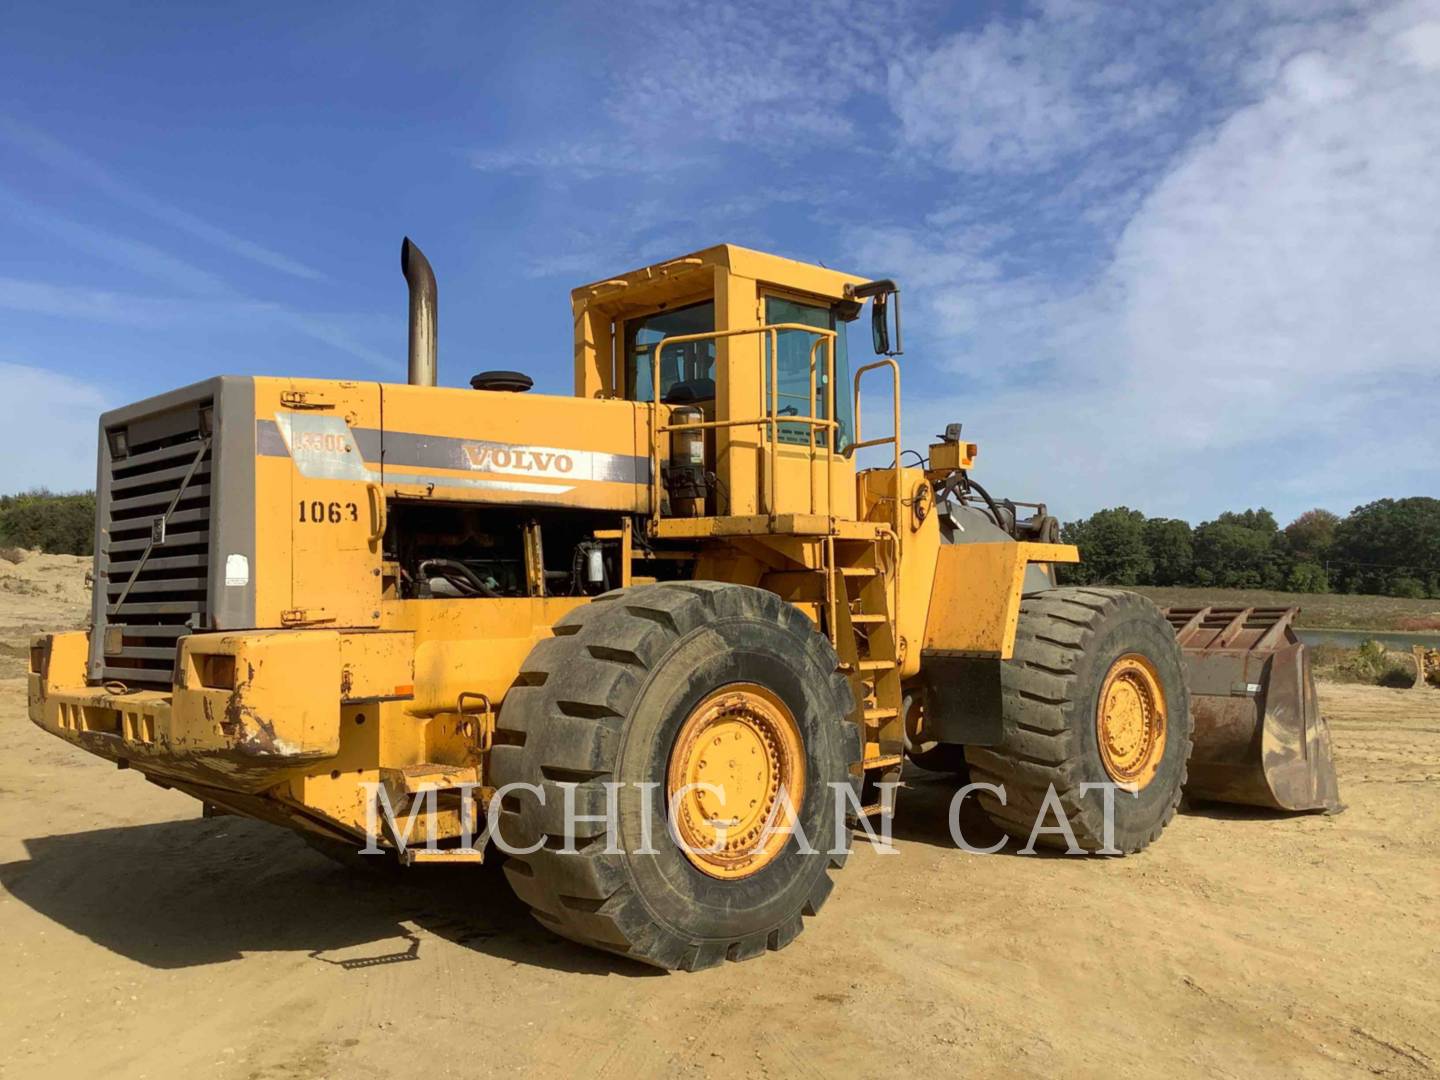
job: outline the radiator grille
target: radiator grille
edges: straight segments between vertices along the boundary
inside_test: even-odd
[[[210,434],[212,401],[204,400],[107,430],[110,462],[103,537],[107,565],[105,623],[95,628],[103,637],[103,678],[132,684],[170,686],[179,637],[206,625],[209,558],[213,448]]]

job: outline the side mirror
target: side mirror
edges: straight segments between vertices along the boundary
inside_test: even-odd
[[[872,340],[876,355],[896,356],[904,354],[901,326],[900,291],[898,286],[892,279],[879,279],[856,286],[848,284],[845,288],[846,302],[862,304],[867,299],[872,300]],[[891,297],[894,301],[895,340],[892,347],[889,330],[888,310]]]
[[[874,296],[872,300],[872,314],[871,318],[873,350],[876,355],[886,355],[890,353],[890,349],[888,317],[888,295],[883,292]]]

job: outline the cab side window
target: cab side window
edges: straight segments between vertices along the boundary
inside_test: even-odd
[[[629,400],[654,401],[653,372],[654,353],[658,345],[660,353],[660,398],[662,402],[680,403],[713,399],[715,395],[715,339],[680,343],[668,346],[662,344],[667,338],[714,332],[714,303],[707,301],[638,319],[626,321],[626,395]]]
[[[824,342],[815,352],[816,418],[829,419],[831,401],[837,405],[836,416],[840,425],[837,449],[843,451],[852,441],[853,420],[849,389],[848,353],[845,323],[837,323],[832,309],[773,296],[765,298],[766,325],[797,324],[838,331],[836,341],[835,386],[827,385],[829,342]],[[817,336],[798,330],[782,330],[777,333],[778,412],[780,416],[810,416],[810,375],[811,351]],[[809,445],[809,424],[783,424],[779,425],[779,442]],[[766,408],[768,413],[770,401],[769,335],[766,335]],[[816,430],[816,446],[826,446],[828,432]]]

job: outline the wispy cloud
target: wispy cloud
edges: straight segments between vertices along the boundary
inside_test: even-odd
[[[176,309],[174,302],[127,295],[106,290],[53,284],[6,277],[0,280],[0,308],[19,312],[64,318],[139,325],[154,325],[164,320],[165,313]]]
[[[6,390],[0,397],[0,491],[11,492],[44,486],[56,490],[79,490],[92,488],[95,481],[96,416],[112,404],[101,391],[90,383],[32,365],[0,360],[0,383]]]
[[[233,297],[221,299],[180,296],[164,297],[0,277],[0,309],[35,315],[159,329],[168,326],[199,326],[229,332],[267,323],[289,328],[388,372],[396,371],[397,360],[366,345],[356,327],[369,321],[344,314],[322,314],[298,311],[274,302]]]
[[[106,262],[148,279],[162,282],[178,292],[191,295],[222,295],[233,291],[220,276],[148,242],[124,236],[104,227],[81,223],[29,200],[0,184],[0,211],[7,212],[13,220],[36,232],[61,241]]]
[[[973,396],[914,402],[920,431],[962,411],[1011,445],[1000,467],[1017,491],[1060,492],[1071,513],[1104,503],[1145,501],[1152,511],[1183,512],[1198,505],[1214,510],[1241,500],[1322,501],[1341,506],[1375,495],[1379,476],[1404,491],[1434,487],[1440,383],[1435,357],[1440,315],[1432,295],[1440,274],[1440,205],[1433,178],[1440,173],[1440,3],[1414,2],[1381,7],[1357,24],[1349,11],[1266,29],[1266,54],[1245,56],[1246,101],[1180,147],[1137,201],[1100,270],[1087,280],[1003,273],[1003,245],[958,251],[947,237],[892,230],[880,238],[914,258],[941,336],[968,345],[945,364],[954,378],[989,370]],[[1029,361],[1045,372],[1041,385],[1011,386],[1008,372]]]
[[[362,343],[351,328],[357,318],[303,311],[281,303],[244,294],[218,275],[154,245],[59,215],[0,186],[0,208],[21,224],[147,280],[163,284],[170,295],[163,297],[125,294],[75,285],[21,281],[12,278],[0,280],[0,305],[32,313],[100,319],[116,322],[159,322],[196,319],[271,318],[292,327],[307,336],[383,370],[392,370],[395,361]]]
[[[89,184],[115,200],[140,211],[195,238],[269,269],[311,281],[325,280],[325,275],[293,258],[238,235],[177,206],[156,198],[115,175],[99,163],[48,135],[9,117],[0,115],[0,138],[22,149],[55,170]]]
[[[1178,106],[1182,88],[1168,78],[1153,79],[1151,71],[1114,58],[1113,42],[1099,41],[1093,19],[1076,10],[1047,18],[1038,16],[1013,23],[994,21],[975,31],[957,34],[938,46],[893,61],[889,73],[890,100],[901,122],[904,141],[954,169],[973,172],[1020,172],[1048,168],[1119,133],[1156,127]]]
[[[622,36],[611,42],[619,53],[598,115],[604,132],[595,135],[596,115],[586,114],[586,134],[475,150],[469,160],[478,170],[540,175],[553,183],[635,173],[661,175],[708,164],[717,169],[723,152],[747,151],[792,157],[843,144],[853,151],[865,147],[851,109],[858,96],[883,93],[886,75],[884,57],[907,38],[907,18],[934,5],[893,0],[856,6],[835,0],[813,0],[800,4],[715,4],[697,0],[642,0],[629,9]],[[634,50],[636,25],[644,25],[644,50]]]
[[[568,141],[530,146],[504,146],[472,150],[466,157],[472,167],[482,172],[528,175],[548,180],[591,180],[599,177],[644,174],[662,175],[701,164],[704,159],[688,153],[680,154],[614,141]]]

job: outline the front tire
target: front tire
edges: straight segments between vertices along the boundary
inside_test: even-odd
[[[851,767],[860,757],[859,729],[849,720],[854,699],[830,642],[794,607],[765,590],[721,583],[692,582],[636,587],[607,594],[567,615],[531,653],[500,711],[492,757],[494,783],[538,785],[545,801],[522,792],[501,800],[500,833],[512,848],[537,848],[506,861],[506,878],[540,923],[564,937],[663,968],[692,970],[781,948],[801,932],[803,915],[816,914],[832,888],[828,870],[842,866],[850,839],[836,813],[835,784],[852,784]],[[806,854],[793,834],[771,850],[710,861],[681,850],[670,833],[667,792],[676,769],[692,780],[737,765],[729,756],[692,754],[699,724],[707,746],[715,730],[760,762],[770,759],[803,790],[796,798],[797,820],[816,854]],[[574,812],[603,819],[576,824],[575,852],[563,853],[565,786],[572,786]],[[607,783],[617,783],[617,845],[606,846]],[[769,753],[767,741],[789,745]],[[680,801],[687,816],[697,804]]]
[[[974,781],[1004,787],[1004,798],[983,788],[976,793],[989,818],[1013,838],[1028,841],[1052,788],[1078,845],[1088,852],[1133,853],[1155,840],[1173,817],[1179,803],[1191,746],[1192,722],[1182,657],[1171,628],[1157,607],[1139,594],[1112,589],[1062,588],[1027,595],[1022,602],[1013,658],[1000,666],[1005,733],[999,746],[965,748]],[[1105,847],[1104,784],[1114,784],[1113,847]],[[1069,840],[1059,832],[1036,836],[1037,845],[1066,849]],[[1043,824],[1057,825],[1052,803]]]

